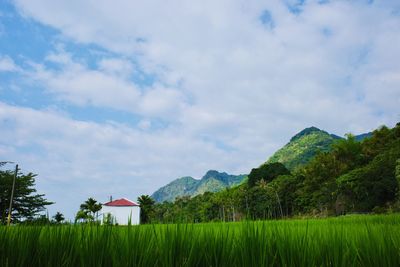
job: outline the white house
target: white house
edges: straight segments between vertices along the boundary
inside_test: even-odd
[[[128,225],[130,220],[131,225],[140,224],[140,208],[139,204],[125,198],[114,200],[103,204],[101,211],[103,215],[103,220],[107,220],[107,218],[111,219],[114,224],[116,223],[120,225]]]

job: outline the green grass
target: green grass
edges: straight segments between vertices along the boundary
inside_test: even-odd
[[[400,215],[385,215],[365,216],[360,215],[325,219],[266,221],[253,222],[176,225],[151,225],[126,227],[120,226],[24,226],[0,227],[0,266],[163,266],[324,266],[400,266]]]

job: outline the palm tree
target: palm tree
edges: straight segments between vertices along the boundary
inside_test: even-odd
[[[80,222],[87,222],[89,219],[90,221],[94,218],[92,216],[88,214],[88,212],[83,210],[79,210],[76,215],[75,218],[75,223]]]
[[[59,212],[57,212],[53,217],[53,218],[57,224],[59,224],[63,221],[65,220],[65,219],[63,214]]]
[[[100,211],[102,207],[102,205],[92,198],[90,198],[87,200],[82,204],[80,206],[81,211],[92,214],[89,216],[88,217],[89,220],[94,221],[94,219],[98,217],[97,215],[98,211]]]
[[[150,214],[152,213],[155,202],[150,196],[146,195],[143,195],[138,198],[138,203],[139,203],[141,208],[140,217],[140,222],[144,224],[150,222]]]

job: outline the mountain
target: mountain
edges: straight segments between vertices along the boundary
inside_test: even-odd
[[[329,151],[331,144],[342,137],[335,135],[314,127],[310,127],[301,131],[291,138],[289,142],[283,147],[277,151],[264,163],[270,163],[279,162],[284,164],[290,171],[297,167],[305,164],[316,155],[317,151]],[[152,198],[158,202],[169,201],[174,201],[176,197],[185,196],[194,196],[208,192],[215,192],[240,184],[248,176],[244,175],[230,175],[224,172],[220,172],[213,170],[209,170],[200,180],[189,177],[183,177],[175,180],[153,193]],[[358,142],[366,138],[370,137],[373,133],[367,133],[354,136]]]
[[[373,137],[372,136],[372,132],[367,132],[369,133],[359,134],[361,135],[356,135],[354,136],[356,140],[360,142],[367,138]]]
[[[233,186],[238,185],[245,179],[246,175],[230,175],[224,172],[220,172],[213,170],[209,170],[200,180],[189,177],[185,177],[179,178],[166,185],[162,187],[152,194],[152,198],[158,202],[170,201],[174,201],[176,197],[187,196],[194,196],[208,192],[216,192]]]
[[[331,134],[315,127],[310,127],[305,129],[293,136],[287,144],[276,152],[270,157],[266,163],[270,163],[277,162],[283,163],[289,170],[292,170],[299,166],[306,164],[307,162],[315,156],[318,151],[326,152],[330,150],[332,143],[339,139],[344,138],[334,134]],[[354,136],[356,140],[360,142],[366,138],[373,136],[371,132],[368,133],[366,133]]]
[[[301,131],[291,138],[289,143],[277,151],[270,157],[266,163],[270,163],[277,162],[283,163],[288,169],[292,170],[299,166],[303,165],[316,155],[317,151],[329,151],[330,147],[335,140],[343,138],[336,135],[330,134],[327,132],[319,129],[315,127],[310,127]]]

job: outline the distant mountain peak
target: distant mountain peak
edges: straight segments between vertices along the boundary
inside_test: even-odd
[[[176,179],[178,181],[191,181],[196,180],[196,179],[190,176],[186,176]]]
[[[304,129],[291,138],[289,143],[277,151],[268,159],[267,163],[279,162],[284,164],[288,169],[292,170],[297,167],[301,165],[305,164],[312,158],[320,151],[329,151],[332,144],[336,140],[342,138],[340,137],[329,133],[314,126]]]
[[[330,134],[314,126],[312,126],[307,128],[306,128],[301,131],[294,136],[290,139],[290,142],[294,141],[302,137],[316,132],[328,134],[328,135]]]
[[[222,190],[228,187],[231,187],[239,184],[245,179],[246,175],[230,175],[225,172],[221,172],[214,170],[209,170],[200,180],[192,178],[190,176],[179,178],[162,187],[152,194],[152,196],[157,202],[170,201],[174,201],[176,197],[187,196],[194,196],[208,191],[210,192],[214,192]]]
[[[217,176],[223,174],[227,175],[226,174],[225,172],[222,172],[222,173],[215,170],[209,170],[203,177],[203,179],[207,177],[212,177]]]

